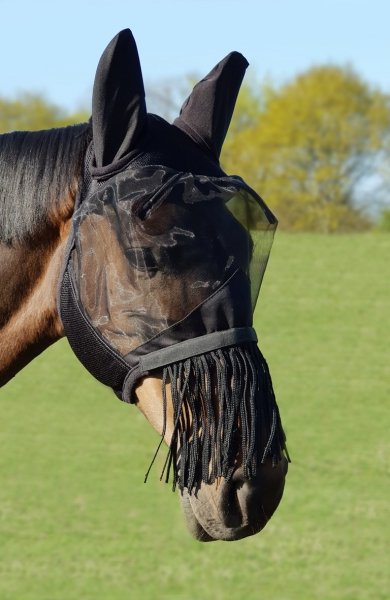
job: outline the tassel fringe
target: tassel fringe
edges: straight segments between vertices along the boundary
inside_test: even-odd
[[[202,482],[211,484],[220,478],[230,479],[239,459],[247,479],[253,479],[256,475],[258,465],[264,463],[269,456],[274,464],[281,460],[283,451],[289,459],[279,413],[267,364],[256,344],[249,343],[238,346],[223,348],[168,365],[163,371],[162,387],[164,418],[162,437],[145,477],[146,481],[161,445],[166,431],[167,387],[170,383],[174,414],[174,427],[170,445],[160,479],[168,483],[172,472],[172,488],[186,489],[191,493],[197,490]]]

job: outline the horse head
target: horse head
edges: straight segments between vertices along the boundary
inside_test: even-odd
[[[63,221],[67,226],[55,229],[55,243],[47,242],[47,253],[57,257],[49,270],[44,259],[31,298],[31,313],[39,303],[54,322],[46,334],[37,319],[27,340],[25,324],[17,313],[2,330],[1,341],[10,342],[16,323],[25,336],[23,349],[15,348],[0,381],[5,383],[19,368],[64,332],[77,356],[96,379],[111,387],[121,400],[135,404],[168,445],[168,453],[162,476],[178,490],[189,530],[198,540],[237,540],[262,530],[282,498],[287,466],[285,439],[266,361],[258,349],[253,314],[277,222],[261,198],[239,176],[226,176],[218,161],[248,61],[236,51],[224,58],[193,90],[173,124],[147,112],[142,74],[136,46],[130,30],[121,31],[111,42],[100,59],[94,83],[91,121],[92,139],[83,154],[84,164],[77,193],[73,216],[67,208]],[[59,278],[58,311],[54,314],[52,295],[53,282]],[[18,244],[2,248],[11,255],[8,272],[12,272]],[[50,218],[42,231],[51,231]],[[77,130],[66,134],[76,140]]]

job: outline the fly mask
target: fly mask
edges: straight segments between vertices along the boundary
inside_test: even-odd
[[[86,157],[84,182],[73,218],[73,226],[59,294],[59,310],[71,348],[92,375],[109,387],[125,402],[136,402],[135,387],[145,377],[155,373],[162,377],[162,397],[166,414],[168,386],[174,409],[174,428],[166,465],[166,478],[173,469],[173,485],[193,491],[203,482],[211,483],[220,477],[230,478],[239,454],[247,479],[255,477],[257,466],[269,458],[280,461],[285,442],[267,365],[257,346],[257,337],[252,325],[253,314],[277,222],[261,198],[237,176],[226,176],[219,164],[219,157],[247,63],[239,53],[228,54],[194,89],[173,126],[146,111],[142,76],[135,42],[129,30],[123,30],[112,40],[99,62],[94,85],[92,122],[93,140]]]

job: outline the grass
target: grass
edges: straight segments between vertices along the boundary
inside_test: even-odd
[[[202,544],[193,541],[186,532],[176,495],[158,481],[157,467],[146,486],[142,480],[158,439],[136,409],[119,402],[84,371],[63,341],[48,350],[0,392],[0,600],[141,600],[198,598],[214,600],[384,600],[389,594],[386,542],[389,534],[388,473],[389,442],[386,406],[389,394],[389,354],[388,262],[390,235],[343,236],[277,235],[256,318],[261,347],[270,365],[293,459],[282,504],[262,534],[239,542]]]

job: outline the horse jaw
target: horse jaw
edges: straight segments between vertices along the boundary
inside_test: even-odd
[[[249,481],[244,477],[242,468],[238,465],[229,482],[222,478],[211,485],[202,483],[197,491],[190,494],[185,488],[179,495],[187,527],[194,538],[204,542],[217,540],[232,541],[256,534],[262,530],[276,509],[282,497],[287,469],[287,461],[284,457],[274,467],[269,460],[259,467],[256,477]],[[163,422],[162,395],[161,379],[148,377],[143,380],[136,390],[137,406],[157,432],[161,434]],[[169,445],[173,428],[173,411],[168,392],[167,415],[167,426],[164,440]]]

